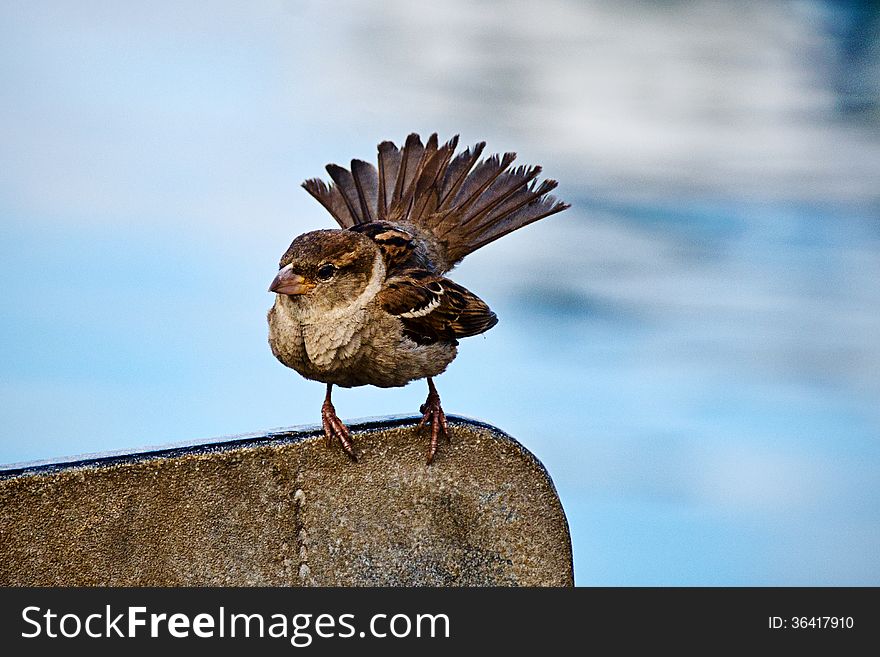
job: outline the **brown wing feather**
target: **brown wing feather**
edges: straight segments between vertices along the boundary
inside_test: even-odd
[[[454,342],[459,338],[473,336],[487,331],[497,323],[497,317],[482,300],[465,288],[450,280],[424,270],[410,270],[388,280],[379,294],[380,305],[387,312],[400,318],[404,325],[406,334],[418,343],[430,343],[439,340]]]

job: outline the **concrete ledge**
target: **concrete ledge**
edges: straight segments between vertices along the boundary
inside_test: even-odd
[[[150,586],[252,585],[283,586],[572,586],[573,576],[569,529],[558,497],[544,466],[518,442],[492,426],[450,415],[451,444],[443,444],[434,466],[425,466],[426,437],[415,433],[416,418],[392,418],[350,424],[360,460],[352,464],[338,448],[328,449],[318,428],[296,429],[159,449],[137,454],[118,454],[0,468],[0,583],[5,586],[79,585]]]

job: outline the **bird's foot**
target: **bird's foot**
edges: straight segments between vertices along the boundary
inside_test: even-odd
[[[322,406],[321,412],[323,429],[328,447],[332,446],[334,438],[338,439],[343,449],[346,453],[353,461],[357,461],[357,457],[354,451],[349,431],[345,425],[337,416],[334,406],[327,399]]]
[[[424,414],[418,426],[419,431],[429,423],[431,428],[431,439],[427,462],[428,466],[432,463],[437,452],[438,446],[438,440],[441,435],[449,442],[451,441],[445,414],[442,409],[439,396],[432,384],[429,389],[429,394],[425,402],[420,408],[420,412]]]

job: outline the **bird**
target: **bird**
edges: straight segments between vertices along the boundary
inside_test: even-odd
[[[468,254],[513,231],[571,206],[549,194],[559,183],[548,178],[538,183],[541,166],[512,166],[517,154],[512,152],[482,158],[485,140],[457,153],[458,135],[441,145],[435,132],[423,144],[419,134],[411,133],[400,149],[390,140],[378,144],[377,165],[353,158],[349,169],[332,163],[325,166],[331,182],[311,177],[301,185],[329,212],[340,228],[311,231],[295,237],[279,261],[279,269],[268,289],[276,295],[268,316],[270,350],[278,360],[307,379],[327,384],[321,414],[323,431],[328,447],[337,440],[351,461],[358,461],[350,432],[338,416],[331,399],[332,388],[370,385],[385,388],[403,386],[414,380],[427,379],[428,393],[417,430],[431,429],[427,464],[434,462],[440,438],[450,439],[448,423],[434,381],[457,356],[458,339],[483,334],[499,321],[486,302],[445,275]]]

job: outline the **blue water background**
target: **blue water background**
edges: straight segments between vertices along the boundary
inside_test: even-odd
[[[515,435],[544,462],[556,483],[571,525],[579,585],[879,585],[880,575],[880,30],[872,3],[823,2],[737,3],[543,2],[264,2],[247,3],[6,2],[0,8],[0,291],[0,463],[167,443],[318,421],[323,388],[276,363],[266,345],[267,288],[286,244],[302,231],[332,226],[330,217],[297,185],[330,162],[372,157],[377,141],[436,131],[542,164],[573,209],[511,235],[467,258],[453,277],[491,303],[501,322],[490,333],[463,342],[459,358],[437,382],[447,411],[484,419]],[[419,381],[399,390],[338,390],[334,400],[343,418],[416,412],[426,390]]]

